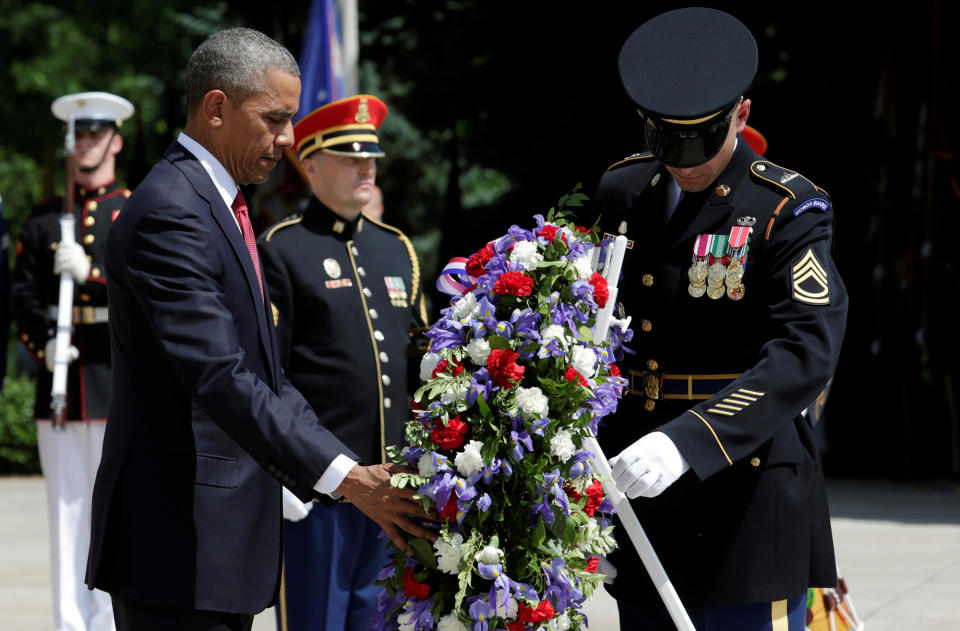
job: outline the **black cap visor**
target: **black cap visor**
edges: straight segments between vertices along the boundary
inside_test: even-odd
[[[655,157],[668,166],[676,168],[687,168],[704,164],[716,155],[722,147],[727,137],[732,116],[732,108],[726,115],[711,117],[711,121],[694,125],[670,122],[649,115],[640,110],[640,115],[645,120],[644,131],[648,147]]]

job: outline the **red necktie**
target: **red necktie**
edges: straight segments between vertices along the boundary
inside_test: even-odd
[[[261,297],[265,300],[262,281],[261,269],[252,227],[249,217],[246,201],[242,192],[238,191],[237,195],[232,205],[232,209],[235,215],[240,227],[244,241],[251,257],[255,270],[261,293]]]

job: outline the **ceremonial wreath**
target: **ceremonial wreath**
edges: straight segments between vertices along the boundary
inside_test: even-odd
[[[602,418],[615,410],[626,383],[614,363],[632,334],[624,321],[612,319],[609,340],[595,340],[592,329],[608,298],[607,281],[597,271],[604,263],[597,232],[572,223],[569,207],[581,205],[586,196],[574,191],[529,230],[516,226],[467,259],[453,259],[437,284],[454,298],[427,334],[432,343],[420,366],[422,385],[415,394],[413,417],[405,427],[405,446],[388,450],[393,461],[409,464],[418,473],[399,473],[391,479],[395,487],[415,486],[422,505],[439,512],[438,539],[432,545],[423,539],[412,540],[413,557],[396,550],[377,582],[384,586],[372,628],[407,631],[578,630],[586,619],[579,609],[605,577],[597,572],[599,558],[614,547],[611,505],[582,440],[595,433]]]

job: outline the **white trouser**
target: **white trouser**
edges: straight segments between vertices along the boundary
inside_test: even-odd
[[[37,424],[38,443],[41,466],[46,483],[50,529],[51,582],[53,598],[53,612],[56,631],[115,631],[110,595],[99,590],[89,591],[84,582],[90,535],[92,494],[95,479],[101,456],[105,422],[67,422],[64,431],[54,431],[49,421],[39,420]]]

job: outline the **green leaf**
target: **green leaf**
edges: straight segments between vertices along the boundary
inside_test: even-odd
[[[492,335],[487,338],[490,345],[491,349],[501,349],[501,350],[509,348],[509,340],[501,336]]]
[[[579,337],[588,343],[593,343],[593,334],[590,328],[582,324],[578,329]]]
[[[421,538],[414,538],[408,542],[413,551],[414,558],[422,564],[432,570],[436,570],[437,566],[436,559],[433,553],[433,549],[430,543]]]

